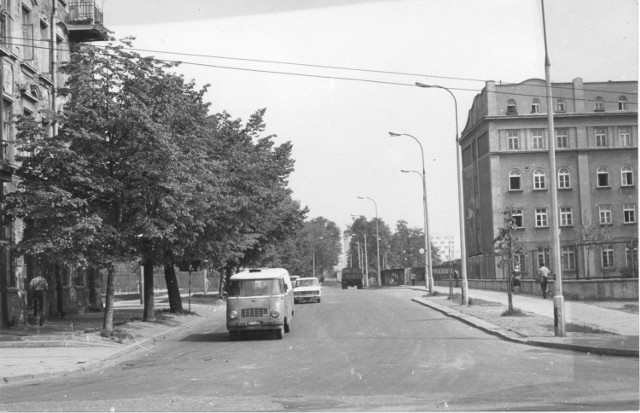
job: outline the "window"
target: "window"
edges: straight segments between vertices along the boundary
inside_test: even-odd
[[[629,166],[623,166],[621,169],[621,186],[632,186],[634,185],[633,172],[633,168]]]
[[[549,248],[547,247],[538,247],[537,250],[537,254],[538,268],[550,262],[549,257]]]
[[[632,241],[626,244],[625,248],[626,262],[626,266],[638,269],[638,248],[637,241]]]
[[[567,129],[556,129],[557,148],[567,148],[569,147],[568,142],[568,134]]]
[[[623,222],[626,223],[636,223],[636,204],[632,203],[628,204],[623,204]]]
[[[596,147],[606,147],[608,146],[607,141],[607,137],[606,128],[595,128],[594,130]]]
[[[533,173],[533,184],[534,190],[542,190],[546,189],[546,187],[545,172],[541,169],[536,169]]]
[[[628,110],[628,102],[626,96],[623,95],[619,97],[618,102],[618,108],[620,111],[624,111]]]
[[[576,266],[575,265],[576,261],[575,260],[575,252],[574,247],[570,246],[561,247],[561,262],[563,270],[575,270]]]
[[[544,149],[544,140],[543,131],[541,130],[533,130],[532,133],[532,148],[535,149]]]
[[[518,114],[517,110],[517,106],[515,100],[511,99],[509,99],[507,103],[507,115],[516,115]]]
[[[521,183],[521,175],[519,171],[517,170],[513,170],[509,172],[509,190],[511,191],[515,191],[522,190]]]
[[[538,98],[534,98],[532,101],[531,108],[531,113],[540,113],[541,111],[541,103],[539,99]]]
[[[629,127],[620,127],[618,131],[619,141],[619,145],[623,147],[627,147],[632,146],[631,136]]]
[[[607,168],[605,167],[599,167],[597,170],[597,187],[609,187],[609,172]]]
[[[601,225],[610,225],[612,224],[612,220],[611,205],[599,205],[599,221]]]
[[[558,172],[558,188],[561,189],[567,189],[571,187],[570,177],[570,173],[568,168],[561,168]]]
[[[597,96],[594,102],[594,111],[597,112],[604,112],[605,108],[604,107],[604,100],[601,96]]]
[[[509,130],[508,132],[507,130],[508,149],[511,150],[518,150],[519,148],[519,139],[518,132],[515,130]]]
[[[572,213],[572,208],[570,207],[560,207],[560,226],[573,226]]]
[[[23,56],[22,56],[25,61],[29,61],[34,59],[34,39],[33,30],[34,30],[31,17],[31,11],[25,7],[22,7],[22,15],[21,13],[22,20]]]
[[[602,247],[601,255],[602,263],[602,268],[613,268],[614,266],[613,244],[603,244]]]
[[[547,208],[535,208],[535,226],[538,227],[547,227],[548,225],[548,217]]]
[[[565,103],[564,99],[557,99],[556,102],[556,106],[555,108],[556,112],[561,113],[562,113],[566,111],[565,107]]]
[[[514,224],[516,228],[522,228],[524,227],[523,218],[523,213],[522,209],[518,208],[514,208],[512,211],[512,217]]]

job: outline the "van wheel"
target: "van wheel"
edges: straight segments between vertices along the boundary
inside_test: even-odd
[[[237,341],[239,338],[240,332],[237,330],[230,330],[229,333],[229,339],[232,341]]]
[[[290,331],[290,325],[288,321],[288,320],[285,319],[284,332],[285,333],[289,333]]]
[[[321,298],[318,298],[317,302],[320,303],[321,302]]]
[[[276,339],[280,340],[283,339],[284,333],[284,328],[282,327],[279,328],[275,330],[276,335]]]

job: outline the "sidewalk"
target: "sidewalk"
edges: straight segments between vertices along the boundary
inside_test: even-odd
[[[74,372],[93,369],[102,366],[117,364],[127,354],[141,348],[148,348],[167,336],[188,328],[208,317],[216,315],[224,317],[224,306],[197,303],[194,296],[191,306],[193,314],[177,315],[169,313],[159,313],[156,323],[142,322],[143,307],[138,300],[122,301],[116,302],[114,306],[114,329],[117,333],[115,339],[102,338],[99,333],[103,323],[103,312],[98,312],[69,315],[61,319],[51,318],[42,326],[32,325],[16,327],[8,330],[0,330],[0,385],[27,380],[47,378],[53,376],[63,376]],[[165,297],[155,297],[154,307],[156,311],[169,308]],[[183,309],[188,310],[188,300],[183,298]],[[214,298],[214,293],[208,293],[207,298]]]
[[[447,300],[449,287],[436,286],[433,290],[439,294],[432,296],[425,295],[413,301],[430,307],[504,339],[525,344],[611,355],[638,357],[639,315],[606,307],[608,303],[610,307],[622,307],[621,302],[601,302],[597,305],[575,301],[564,301],[565,325],[586,326],[584,333],[567,333],[567,337],[556,337],[553,332],[553,300],[527,294],[513,294],[513,307],[524,311],[528,317],[500,317],[501,313],[507,309],[507,292],[501,291],[470,289],[468,294],[472,301],[485,302],[485,305],[474,305],[462,306],[459,300]],[[426,288],[411,287],[426,293]],[[638,302],[626,302],[637,307]],[[460,288],[454,288],[455,293],[460,293]]]

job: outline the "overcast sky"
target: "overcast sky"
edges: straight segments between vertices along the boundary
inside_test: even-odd
[[[207,96],[214,113],[225,111],[245,121],[256,109],[266,108],[267,133],[277,135],[276,142],[292,141],[296,166],[290,182],[294,198],[310,209],[309,219],[320,215],[337,223],[343,231],[352,221],[351,214],[375,217],[373,202],[357,199],[358,194],[376,200],[379,215],[393,230],[397,221],[404,218],[410,226],[423,228],[422,185],[418,174],[400,174],[401,169],[422,170],[418,143],[407,137],[389,138],[388,131],[412,134],[421,140],[425,151],[431,235],[458,235],[455,147],[455,123],[453,99],[446,91],[414,87],[416,80],[451,88],[457,97],[460,132],[464,127],[473,98],[488,80],[515,82],[544,77],[544,51],[540,0],[157,0],[104,0],[105,25],[118,38],[134,34],[136,48],[155,51],[141,53],[200,65],[185,64],[178,70],[201,85],[212,84]],[[545,0],[552,82],[567,82],[579,76],[585,81],[638,80],[638,6],[636,0]],[[168,54],[163,52],[205,55],[209,57]]]

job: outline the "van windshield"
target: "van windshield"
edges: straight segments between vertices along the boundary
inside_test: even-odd
[[[257,279],[255,280],[245,280],[231,281],[229,292],[230,296],[241,296],[239,297],[248,296],[273,295],[283,294],[281,286],[281,279]]]

